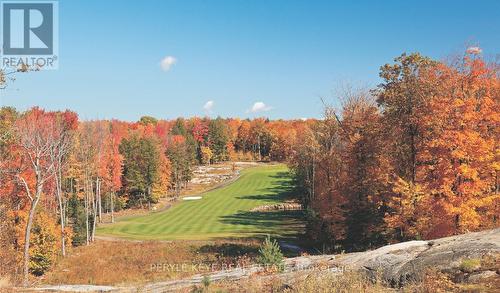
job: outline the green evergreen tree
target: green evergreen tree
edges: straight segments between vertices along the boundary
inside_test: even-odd
[[[119,149],[124,158],[123,179],[123,186],[125,193],[129,195],[129,201],[128,205],[135,205],[146,202],[150,203],[158,200],[152,192],[152,188],[159,175],[159,148],[155,139],[153,138],[140,137],[136,135],[132,135],[129,139],[124,139],[120,144]]]
[[[191,179],[192,175],[192,168],[195,158],[194,159],[196,147],[194,140],[191,143],[187,140],[183,142],[171,143],[167,149],[166,154],[169,159],[171,163],[172,174],[171,178],[172,182],[172,186],[177,194],[179,194],[181,188]]]
[[[284,271],[284,257],[278,244],[276,240],[271,240],[268,234],[263,244],[259,250],[258,262],[263,265],[270,267],[279,271]]]
[[[86,243],[86,226],[85,222],[86,220],[84,206],[83,202],[74,194],[68,201],[67,208],[67,215],[73,231],[72,244],[74,246],[78,246],[82,245]]]
[[[181,135],[185,137],[187,133],[185,122],[186,121],[182,118],[177,118],[171,130],[171,134],[174,135]]]
[[[213,153],[213,161],[218,162],[225,161],[229,159],[228,149],[227,148],[227,144],[229,140],[228,131],[225,123],[222,118],[218,117],[217,119],[210,121],[209,126],[209,146]]]

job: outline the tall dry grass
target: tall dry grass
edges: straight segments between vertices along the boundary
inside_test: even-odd
[[[185,241],[167,242],[149,241],[141,242],[119,241],[98,241],[90,246],[74,248],[70,255],[65,258],[60,258],[55,267],[40,279],[40,283],[49,284],[88,284],[111,285],[140,284],[147,282],[162,281],[177,278],[181,278],[204,272],[211,269],[210,265],[233,262],[242,260],[249,262],[255,255],[255,244],[243,241],[230,243],[206,242],[189,242]],[[241,251],[244,256],[235,256]]]
[[[208,292],[265,293],[312,293],[328,293],[332,292],[339,293],[378,293],[395,292],[392,289],[385,287],[380,283],[374,283],[364,275],[356,272],[345,272],[341,274],[321,271],[297,273],[289,275],[267,275],[269,276],[256,275],[249,278],[233,282],[228,282],[214,283],[208,288]],[[194,288],[190,288],[190,290],[186,289],[185,292],[195,292]],[[203,289],[199,285],[197,289]]]

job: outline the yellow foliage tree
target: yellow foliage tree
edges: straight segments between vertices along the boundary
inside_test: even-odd
[[[209,165],[212,160],[213,156],[213,152],[212,151],[209,147],[205,146],[201,146],[200,148],[201,158],[201,163],[203,164],[207,164]]]

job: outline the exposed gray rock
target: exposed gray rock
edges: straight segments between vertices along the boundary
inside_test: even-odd
[[[467,282],[473,283],[478,282],[484,279],[495,277],[498,277],[498,275],[496,272],[496,271],[487,270],[485,271],[473,273],[467,278]]]
[[[375,250],[351,254],[347,254],[338,258],[336,262],[347,267],[368,272],[372,277],[379,273],[384,280],[396,287],[404,285],[409,281],[419,280],[426,269],[431,268],[441,270],[448,270],[457,269],[460,265],[462,260],[466,258],[480,258],[489,253],[500,253],[500,229],[495,229],[475,233],[471,233],[428,241],[412,241],[385,246]]]
[[[302,210],[303,208],[301,204],[296,202],[284,202],[286,203],[281,203],[266,205],[256,207],[250,210],[252,212],[259,212],[274,211],[278,211],[282,210],[286,211],[297,210]]]
[[[352,270],[365,272],[371,276],[379,276],[395,287],[403,286],[409,281],[418,280],[427,268],[452,271],[458,269],[463,259],[468,258],[480,258],[487,254],[495,254],[500,253],[500,229],[485,231],[460,235],[428,241],[412,241],[384,246],[376,250],[338,255],[328,255],[304,256],[285,259],[285,272],[280,275],[290,285],[294,279],[300,278],[300,274],[309,270],[329,271],[335,274],[340,274],[347,270]],[[57,291],[90,292],[97,291],[120,292],[168,292],[177,290],[201,283],[203,276],[197,275],[186,279],[153,283],[138,287],[130,287],[84,286],[74,285],[54,286],[31,289],[39,291]],[[237,268],[229,270],[214,272],[208,275],[211,281],[226,280],[236,280],[248,277],[264,269],[255,265],[244,268]],[[467,278],[471,282],[485,278],[498,276],[494,271],[485,271],[472,274]]]

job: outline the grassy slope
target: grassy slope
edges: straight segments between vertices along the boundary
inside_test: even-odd
[[[287,168],[281,164],[276,166],[264,166],[247,169],[242,172],[242,176],[235,182],[225,187],[204,194],[201,200],[180,202],[168,210],[144,216],[139,216],[120,219],[117,223],[100,227],[97,231],[98,235],[102,235],[138,239],[171,240],[175,239],[198,240],[238,237],[255,237],[270,234],[276,237],[292,237],[303,229],[300,212],[249,212],[253,207],[282,201],[289,196],[292,188]]]

